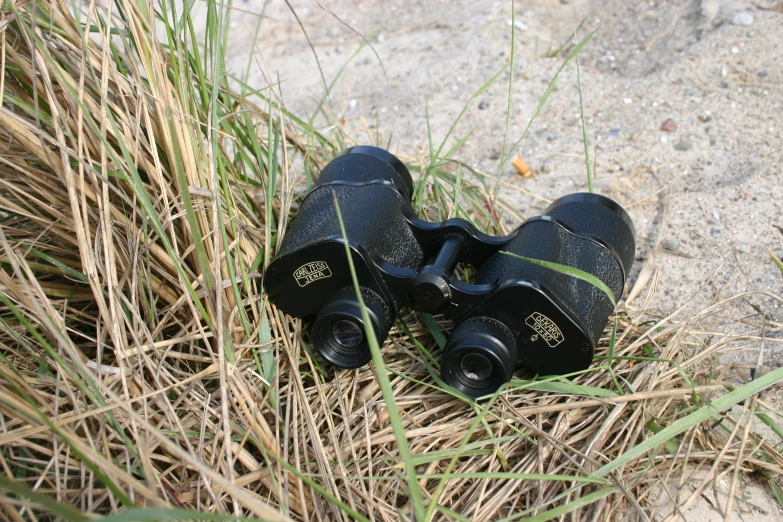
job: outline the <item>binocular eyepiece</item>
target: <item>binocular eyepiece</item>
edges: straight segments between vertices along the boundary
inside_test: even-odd
[[[264,285],[270,300],[286,313],[298,317],[316,316],[312,329],[315,348],[323,359],[340,368],[359,368],[372,359],[364,329],[371,327],[379,341],[386,338],[397,312],[405,307],[432,314],[442,314],[454,320],[456,325],[443,351],[441,370],[443,381],[473,399],[494,392],[510,379],[516,367],[524,366],[539,374],[565,374],[585,369],[592,363],[593,351],[614,308],[611,299],[593,284],[520,258],[539,260],[572,267],[597,277],[619,298],[634,259],[635,231],[629,215],[608,197],[587,193],[570,194],[555,201],[539,216],[530,218],[508,237],[485,235],[464,219],[456,218],[437,223],[417,219],[412,208],[413,181],[407,169],[395,156],[380,148],[359,146],[348,149],[324,167],[317,184],[305,198],[264,278]],[[349,248],[370,324],[366,326],[353,284],[334,200],[342,213]],[[453,277],[458,263],[470,264],[478,270],[471,284]]]

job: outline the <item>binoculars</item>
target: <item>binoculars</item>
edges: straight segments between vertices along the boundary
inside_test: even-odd
[[[539,216],[528,219],[512,234],[501,238],[480,232],[467,220],[456,218],[432,223],[415,217],[411,202],[414,186],[410,173],[400,160],[382,148],[359,146],[344,151],[323,169],[317,183],[305,197],[264,277],[265,293],[278,308],[295,317],[314,317],[312,332],[313,345],[322,358],[340,368],[358,368],[369,362],[371,355],[364,328],[371,327],[380,343],[386,338],[398,311],[405,307],[431,314],[443,314],[456,324],[443,350],[441,371],[444,382],[472,399],[493,393],[510,379],[516,367],[526,367],[540,375],[563,374],[586,369],[615,305],[606,293],[587,281],[500,251],[530,259],[566,265],[596,276],[619,298],[634,259],[635,231],[630,217],[618,204],[606,197],[589,193],[575,193],[556,200]],[[362,299],[371,324],[365,325],[353,283],[335,204],[339,205]],[[478,271],[471,283],[454,276],[457,263],[469,264]]]

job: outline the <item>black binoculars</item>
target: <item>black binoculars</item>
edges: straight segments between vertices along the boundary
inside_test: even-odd
[[[313,345],[323,359],[340,368],[359,368],[372,359],[364,328],[371,327],[380,343],[386,338],[398,311],[407,307],[421,312],[445,315],[456,323],[443,351],[441,369],[443,381],[472,399],[492,393],[509,380],[518,365],[541,375],[564,374],[586,369],[614,307],[609,295],[588,281],[500,252],[505,251],[525,258],[566,265],[593,275],[620,298],[634,258],[635,230],[629,215],[611,199],[591,193],[570,194],[555,201],[539,216],[528,219],[511,235],[500,237],[484,234],[463,218],[455,218],[437,223],[417,219],[410,203],[414,188],[410,173],[400,160],[383,149],[359,145],[343,152],[323,169],[317,183],[306,196],[265,275],[264,285],[269,298],[278,308],[295,317],[315,317],[312,331]],[[339,205],[360,290],[371,325],[365,325],[351,275],[335,204]],[[471,265],[478,271],[470,284],[453,276],[458,263]]]

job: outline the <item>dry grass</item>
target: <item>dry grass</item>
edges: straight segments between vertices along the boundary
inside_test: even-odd
[[[266,520],[401,520],[411,513],[405,469],[373,368],[336,372],[313,358],[302,322],[283,315],[263,299],[260,277],[296,203],[295,189],[333,155],[344,136],[325,138],[271,101],[262,109],[229,90],[222,67],[222,11],[213,10],[206,47],[197,55],[189,20],[169,13],[162,18],[178,21],[180,33],[168,34],[165,48],[154,36],[151,2],[117,1],[107,11],[90,3],[75,21],[65,0],[3,2],[0,30],[3,76],[0,140],[5,148],[0,160],[0,516],[5,520],[80,520],[137,509],[123,520],[218,520],[223,516],[251,516]],[[592,368],[574,379],[515,380],[491,400],[476,404],[448,394],[436,385],[439,330],[417,314],[403,317],[384,346],[385,362],[411,451],[423,503],[438,520],[550,519],[568,515],[573,520],[648,519],[651,491],[672,488],[701,472],[702,489],[725,476],[736,493],[750,473],[778,491],[782,467],[780,418],[760,392],[781,380],[780,370],[761,375],[762,357],[749,367],[719,362],[724,354],[780,342],[781,325],[760,314],[736,319],[748,296],[736,296],[689,317],[655,315],[642,306],[621,311]],[[454,213],[440,191],[453,178],[435,172],[419,192],[432,213]],[[466,186],[464,212],[490,227],[481,211],[486,189]],[[778,295],[756,295],[757,300],[783,302]],[[683,510],[699,495],[677,498]]]

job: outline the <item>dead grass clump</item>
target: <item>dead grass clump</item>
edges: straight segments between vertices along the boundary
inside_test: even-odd
[[[261,274],[286,226],[297,185],[335,152],[331,142],[270,100],[264,111],[228,88],[222,35],[226,12],[210,3],[206,43],[198,47],[190,17],[162,2],[156,22],[152,2],[122,0],[101,8],[91,3],[75,15],[65,0],[3,3],[0,39],[3,72],[0,173],[0,505],[5,519],[83,519],[137,509],[127,518],[212,520],[252,515],[264,520],[398,520],[423,507],[436,519],[491,520],[537,515],[541,521],[573,511],[578,519],[648,518],[651,488],[686,482],[695,470],[709,469],[704,484],[727,476],[736,487],[751,472],[775,489],[782,466],[779,417],[758,393],[781,379],[777,370],[747,381],[748,367],[716,364],[717,357],[741,344],[758,343],[781,326],[768,320],[746,320],[740,334],[722,329],[731,299],[688,319],[662,318],[634,309],[618,314],[616,332],[607,338],[592,369],[573,379],[516,380],[492,400],[476,404],[451,395],[436,386],[439,328],[427,318],[404,316],[384,348],[386,368],[337,373],[311,357],[301,321],[284,316],[263,300]],[[388,372],[409,445],[422,505],[411,506],[405,468],[374,371]],[[167,29],[163,44],[155,36],[155,22]]]

